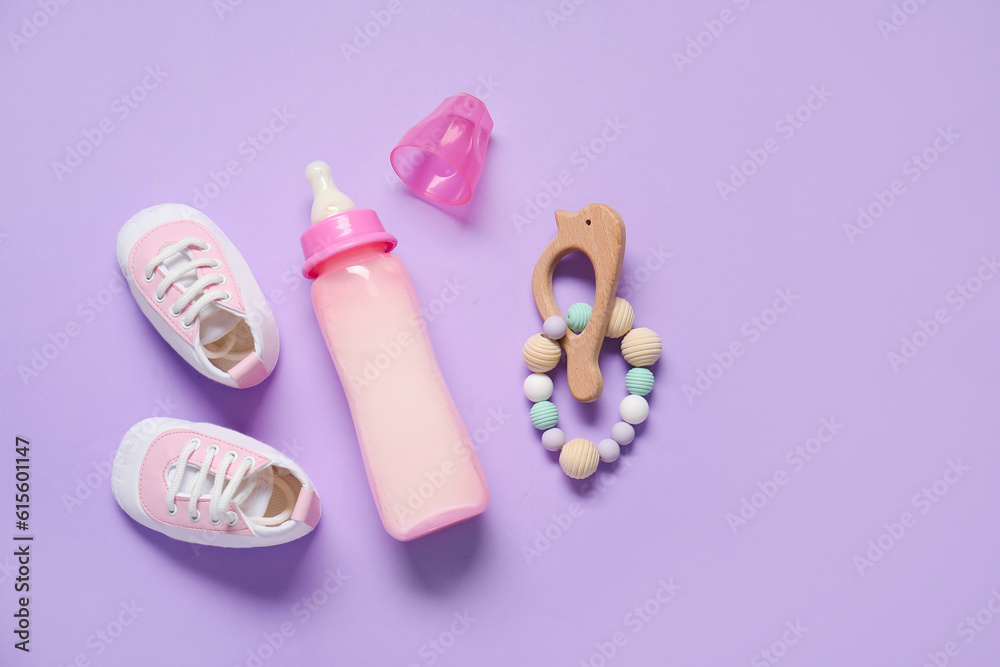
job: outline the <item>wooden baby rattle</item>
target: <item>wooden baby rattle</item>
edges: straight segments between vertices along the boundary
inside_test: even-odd
[[[543,432],[541,441],[547,450],[560,452],[560,466],[569,477],[582,479],[594,473],[600,461],[611,462],[618,458],[621,446],[630,444],[635,436],[634,426],[647,418],[650,406],[644,397],[652,390],[654,378],[648,367],[657,362],[662,350],[662,342],[656,333],[646,328],[633,329],[634,313],[629,302],[615,296],[624,259],[625,227],[620,215],[610,206],[594,203],[575,213],[556,211],[557,235],[540,256],[533,273],[532,288],[537,307],[544,321],[543,332],[528,339],[521,354],[532,373],[524,382],[524,393],[533,404],[529,414],[533,425]],[[595,444],[581,437],[567,442],[561,429],[557,428],[558,410],[550,400],[554,384],[546,373],[557,365],[565,349],[567,360],[567,378],[572,395],[580,402],[588,403],[597,400],[603,392],[603,379],[598,363],[604,337],[623,338],[621,348],[626,361],[633,366],[626,375],[625,383],[629,393],[620,404],[621,421],[613,426],[611,436]],[[554,270],[561,259],[575,250],[584,253],[593,264],[595,275],[595,302],[593,306],[583,303],[572,304],[563,319],[557,304],[552,285]]]

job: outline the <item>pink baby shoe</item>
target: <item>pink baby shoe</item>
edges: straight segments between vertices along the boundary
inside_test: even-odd
[[[167,418],[150,418],[137,423],[124,436],[115,458],[112,475],[112,488],[117,502],[135,521],[178,540],[225,547],[249,547],[277,545],[297,539],[312,531],[320,517],[320,500],[310,479],[297,464],[279,451],[240,433],[214,425]]]
[[[258,384],[271,373],[277,361],[279,344],[276,323],[264,296],[246,262],[230,241],[204,213],[182,204],[163,204],[143,210],[127,221],[118,234],[117,253],[119,264],[134,296],[142,310],[163,337],[180,355],[205,376],[229,386],[243,388]]]

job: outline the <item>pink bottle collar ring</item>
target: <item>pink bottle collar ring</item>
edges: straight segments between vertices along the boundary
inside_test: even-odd
[[[313,279],[317,278],[316,269],[320,263],[341,252],[370,243],[383,243],[387,253],[397,246],[397,239],[385,230],[376,212],[370,209],[355,209],[337,213],[314,224],[301,235],[301,244],[305,259],[301,272],[306,278]]]

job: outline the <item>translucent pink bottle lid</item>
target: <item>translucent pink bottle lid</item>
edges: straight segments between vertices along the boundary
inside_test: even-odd
[[[320,263],[344,251],[372,243],[383,243],[387,253],[397,245],[397,239],[385,230],[375,211],[368,209],[357,209],[352,200],[338,189],[333,181],[329,165],[321,161],[314,161],[306,167],[306,177],[312,187],[314,198],[311,214],[312,225],[300,238],[305,260],[301,271],[306,278],[315,279],[317,275],[315,270]]]
[[[472,95],[462,93],[446,99],[430,114],[406,132],[389,156],[392,167],[407,186],[422,197],[439,204],[452,206],[465,204],[469,201],[482,173],[489,140],[494,123],[484,103]]]

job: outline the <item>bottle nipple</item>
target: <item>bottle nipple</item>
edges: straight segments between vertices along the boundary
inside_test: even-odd
[[[354,202],[345,194],[338,189],[333,181],[330,166],[322,161],[314,161],[306,167],[305,175],[311,186],[314,196],[314,200],[311,211],[311,220],[313,224],[338,213],[356,208]]]

